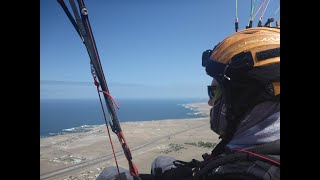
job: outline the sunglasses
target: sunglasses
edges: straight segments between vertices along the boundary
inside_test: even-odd
[[[221,93],[221,88],[220,90],[219,86],[213,86],[209,85],[211,86],[207,86],[208,95],[210,99],[214,99],[212,98],[218,99],[216,98],[220,97]]]

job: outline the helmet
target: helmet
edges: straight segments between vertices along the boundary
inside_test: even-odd
[[[216,155],[222,152],[224,147],[233,137],[239,125],[245,118],[248,114],[257,104],[268,101],[280,102],[280,29],[269,27],[256,27],[243,30],[235,33],[226,38],[215,46],[212,50],[207,50],[202,53],[202,66],[205,67],[207,74],[217,80],[221,88],[222,94],[221,101],[211,109],[210,118],[211,129],[215,132],[219,134],[222,140],[211,153]]]
[[[240,53],[246,51],[251,51],[254,61],[254,66],[261,66],[274,63],[280,63],[280,56],[273,57],[269,57],[266,59],[260,59],[262,58],[259,54],[259,52],[274,49],[280,48],[280,29],[275,28],[261,27],[251,28],[240,31],[228,37],[216,46],[212,53],[210,57],[213,60],[221,63],[226,64],[231,60],[231,58]]]
[[[202,64],[206,69],[207,73],[211,76],[217,79],[222,78],[230,78],[230,73],[235,71],[237,69],[250,70],[251,75],[266,81],[272,82],[274,95],[280,94],[280,28],[260,27],[246,29],[235,33],[234,33],[215,46],[213,50],[208,50],[203,53],[202,60]]]

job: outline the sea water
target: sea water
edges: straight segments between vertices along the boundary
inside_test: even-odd
[[[40,102],[40,137],[52,136],[54,135],[67,133],[80,132],[86,131],[92,127],[105,124],[103,115],[99,99],[42,99]],[[117,109],[115,107],[119,122],[144,121],[154,120],[175,119],[206,117],[198,113],[195,109],[190,108],[185,104],[204,102],[207,100],[201,99],[156,99],[120,99],[116,101],[121,109]],[[104,104],[107,120],[109,120],[108,112]]]

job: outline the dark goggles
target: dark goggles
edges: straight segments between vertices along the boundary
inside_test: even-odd
[[[206,67],[206,66],[210,61],[210,57],[212,53],[212,50],[207,50],[203,52],[202,55],[202,66],[205,67]]]
[[[227,64],[220,63],[211,59],[210,58],[210,57],[212,53],[215,48],[212,50],[207,50],[202,53],[202,66],[206,68],[206,70],[207,74],[216,79],[220,79],[218,78],[227,74],[232,72],[230,71],[247,71],[253,68],[254,66],[254,59],[252,55],[251,51],[244,51],[232,57],[229,63]],[[271,58],[280,56],[280,48],[273,48],[275,49],[270,49],[258,52],[255,53],[256,57],[256,61],[263,61],[268,59]]]
[[[208,95],[211,101],[211,99],[217,100],[218,99],[219,99],[222,94],[220,87],[216,85],[212,86],[213,85],[209,86],[208,87]]]
[[[214,89],[216,89],[216,86],[207,86],[207,88],[209,99],[213,99],[214,97]]]
[[[207,50],[202,53],[202,66],[206,68],[206,71],[208,75],[216,79],[219,79],[219,77],[222,73],[223,74],[224,69],[226,66],[227,65],[211,60],[210,57],[213,51],[214,50]]]
[[[214,98],[216,93],[214,92],[217,92],[218,87],[216,86],[208,86],[208,95],[210,99],[213,99]]]
[[[202,66],[206,68],[206,71],[208,75],[218,80],[222,77],[225,77],[226,74],[229,78],[228,74],[232,71],[243,70],[247,70],[254,67],[253,66],[254,63],[252,55],[250,51],[245,51],[234,56],[228,64],[224,64],[210,59],[210,57],[213,51],[211,50],[207,50],[202,53]]]

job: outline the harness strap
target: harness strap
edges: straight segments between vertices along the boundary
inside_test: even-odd
[[[279,166],[280,166],[280,162],[277,161],[272,159],[265,156],[260,155],[249,151],[238,149],[237,149],[234,151],[242,152],[254,155],[255,156],[259,157],[264,160],[271,162]]]
[[[205,164],[199,171],[195,173],[194,177],[195,179],[199,179],[202,175],[211,170],[218,167],[228,163],[242,161],[255,161],[260,160],[264,162],[267,162],[279,167],[280,165],[280,163],[271,159],[269,156],[263,155],[258,155],[254,153],[242,152],[238,151],[233,154],[227,154],[229,155],[223,154],[223,155],[212,160],[206,163],[203,164]]]

